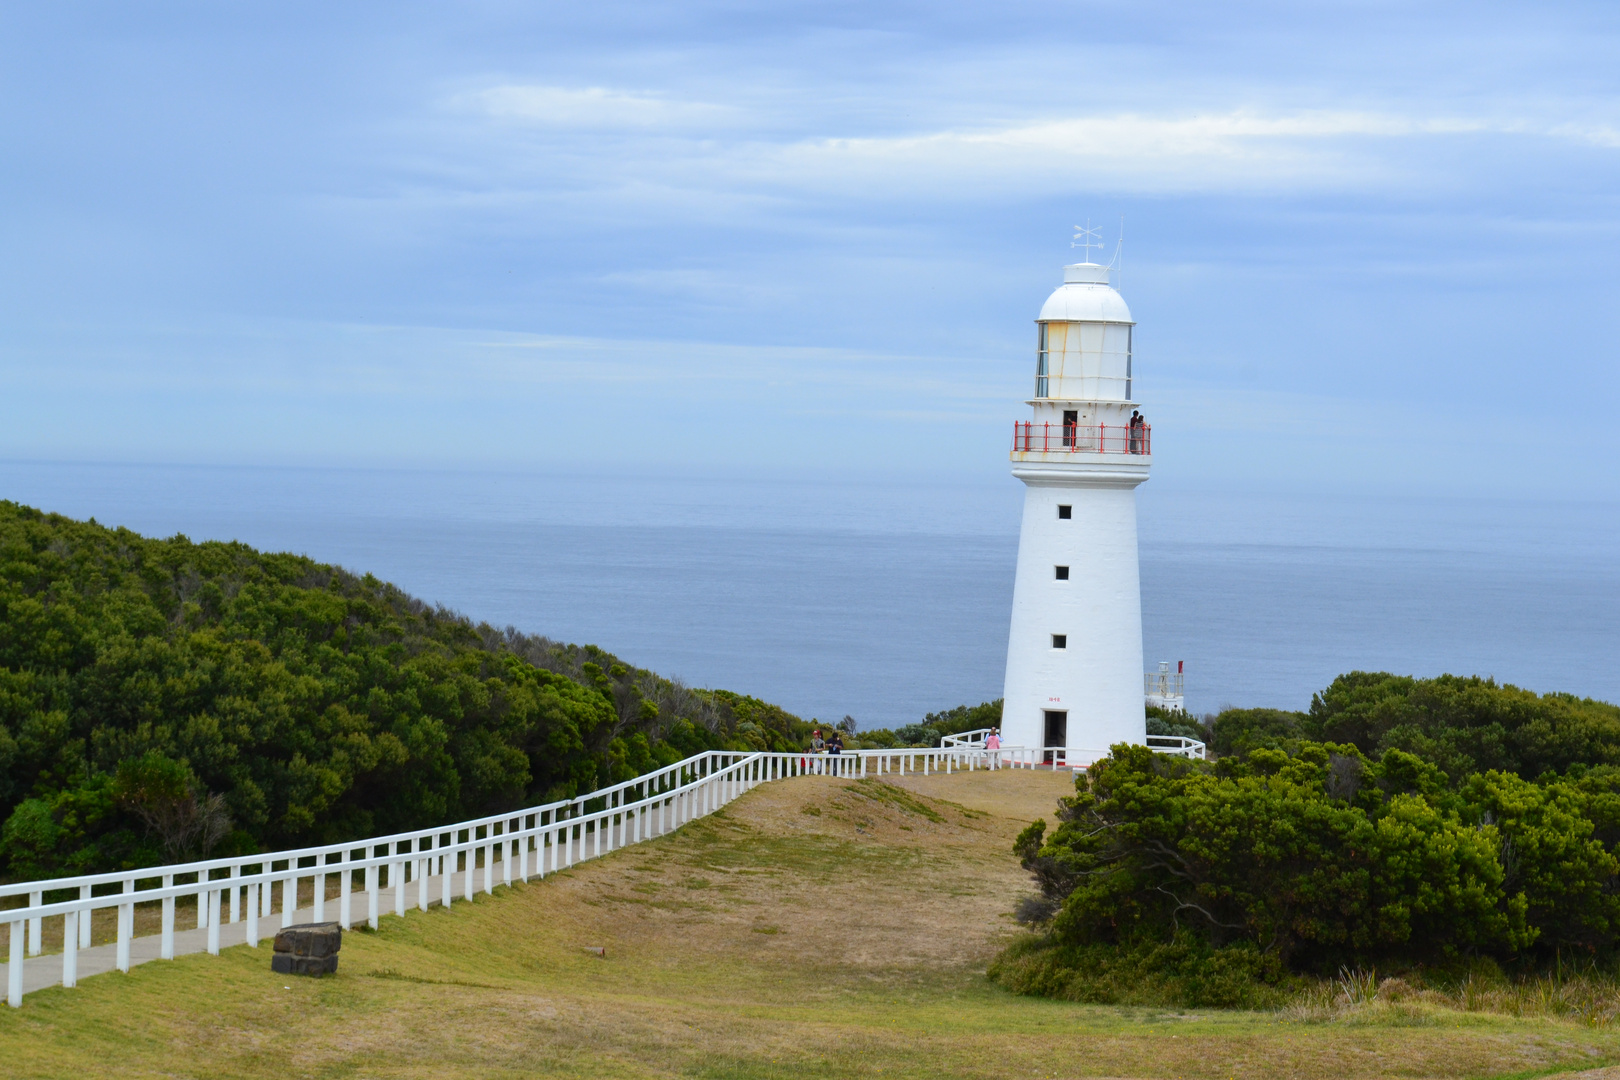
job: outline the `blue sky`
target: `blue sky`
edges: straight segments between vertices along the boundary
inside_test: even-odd
[[[1620,239],[1620,7],[1610,4],[1367,3],[1185,4],[393,4],[6,5],[0,50],[0,458],[47,460],[1004,475],[1008,432],[1031,382],[1034,312],[1060,277],[1075,222],[1127,223],[1122,289],[1137,319],[1138,392],[1154,425],[1159,484],[1620,498],[1617,252]]]

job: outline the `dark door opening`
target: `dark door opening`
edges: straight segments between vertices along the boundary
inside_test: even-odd
[[[1049,748],[1067,746],[1066,730],[1067,726],[1067,711],[1048,711],[1044,713],[1045,720],[1043,746]],[[1055,756],[1050,749],[1043,754],[1043,763],[1052,764]]]
[[[1068,448],[1074,447],[1076,443],[1078,416],[1078,410],[1063,410],[1063,445]]]

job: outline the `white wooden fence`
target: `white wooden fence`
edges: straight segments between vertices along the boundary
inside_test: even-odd
[[[207,930],[206,951],[219,954],[222,925],[242,924],[245,943],[255,948],[264,935],[261,920],[276,925],[276,891],[280,891],[279,926],[292,925],[302,880],[311,879],[313,921],[329,921],[334,903],[337,921],[348,929],[359,917],[375,929],[383,892],[391,893],[394,914],[403,916],[411,903],[424,912],[435,901],[450,907],[458,874],[463,899],[471,901],[476,891],[545,875],[624,846],[664,834],[717,809],[760,783],[806,774],[845,777],[1001,768],[1078,768],[1108,754],[1106,750],[959,747],[849,751],[841,754],[706,752],[635,779],[573,799],[414,832],[301,849],[0,886],[0,899],[26,895],[26,906],[0,909],[0,923],[9,924],[8,1004],[20,1007],[25,989],[25,955],[41,954],[45,919],[62,919],[61,986],[76,986],[79,951],[90,947],[93,912],[116,907],[116,969],[131,969],[136,904],[161,903],[159,958],[174,959],[177,900],[195,898],[197,930]],[[1164,752],[1191,755],[1189,747],[1154,747]],[[74,897],[46,902],[46,893],[77,893]],[[335,878],[338,896],[328,899],[327,877]]]

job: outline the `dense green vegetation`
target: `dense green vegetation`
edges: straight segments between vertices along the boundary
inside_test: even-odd
[[[380,581],[292,555],[260,553],[242,544],[153,539],[0,501],[0,860],[11,878],[145,865],[164,859],[321,842],[433,824],[591,791],[707,748],[799,750],[811,726],[765,701],[721,691],[698,691],[623,663],[608,653],[481,625],[419,601]]]
[[[1217,760],[1199,763],[1122,745],[1077,779],[1075,795],[1062,801],[1053,833],[1038,821],[1019,838],[1015,851],[1041,887],[1020,914],[1044,931],[1001,957],[994,974],[1016,990],[1091,1000],[1125,1000],[1142,994],[1197,1003],[1254,1003],[1294,973],[1490,964],[1522,971],[1577,959],[1611,964],[1620,953],[1620,707],[1561,694],[1539,695],[1478,678],[1417,679],[1353,672],[1314,697],[1310,711],[1228,710],[1205,724]]]

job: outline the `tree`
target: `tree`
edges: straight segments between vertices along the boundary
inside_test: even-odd
[[[202,791],[187,765],[170,759],[157,751],[150,751],[139,758],[129,759],[120,764],[114,784],[115,796],[120,804],[138,816],[160,841],[166,861],[177,862],[196,856],[206,858],[232,828],[223,796]]]

